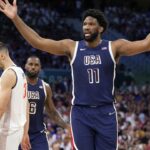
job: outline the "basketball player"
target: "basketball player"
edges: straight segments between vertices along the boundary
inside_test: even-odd
[[[4,71],[1,76],[0,87],[0,150],[17,150],[20,142],[21,142],[23,134],[24,125],[26,121],[27,99],[27,83],[25,75],[23,71],[20,67],[17,67],[11,59],[9,55],[8,49],[4,43],[0,42],[0,66]]]
[[[52,100],[52,92],[50,86],[45,82],[38,77],[41,69],[41,64],[40,59],[36,56],[30,56],[27,60],[25,66],[26,75],[28,84],[28,100],[30,105],[29,110],[30,114],[29,129],[29,136],[28,138],[28,133],[26,134],[25,132],[23,139],[21,146],[22,146],[22,149],[25,149],[27,145],[26,141],[30,142],[27,144],[30,145],[31,145],[32,150],[48,150],[48,143],[45,131],[44,118],[44,113],[43,115],[44,107],[45,105],[45,107],[49,117],[54,121],[60,126],[63,128],[69,128],[69,125],[63,121],[63,120],[59,114],[56,110]],[[30,141],[28,140],[29,138],[30,140]]]
[[[72,94],[73,94],[72,104],[71,121],[72,128],[73,134],[74,145],[76,149],[83,150],[117,150],[117,127],[116,110],[114,106],[114,86],[115,72],[116,64],[121,56],[129,56],[133,55],[150,50],[150,34],[145,39],[137,41],[128,41],[123,39],[119,39],[114,41],[108,41],[101,38],[102,34],[106,31],[108,23],[104,15],[101,11],[93,9],[86,10],[83,16],[83,30],[84,40],[80,41],[74,41],[70,39],[66,39],[57,41],[51,39],[47,39],[43,38],[23,22],[23,21],[17,14],[17,9],[16,0],[14,0],[13,5],[9,4],[7,0],[5,2],[1,1],[0,4],[1,10],[5,15],[9,17],[22,35],[32,46],[43,51],[58,55],[64,55],[68,56],[71,65],[73,86]]]

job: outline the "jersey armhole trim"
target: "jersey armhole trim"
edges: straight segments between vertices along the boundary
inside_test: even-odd
[[[111,41],[109,41],[109,50],[112,60],[114,63],[115,65],[116,63],[116,62],[113,54],[111,45]]]
[[[70,65],[72,65],[76,57],[78,47],[78,43],[80,42],[76,41],[76,43],[73,56],[71,62],[70,60]]]

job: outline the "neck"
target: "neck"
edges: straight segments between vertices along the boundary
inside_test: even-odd
[[[86,45],[89,47],[93,48],[97,46],[99,45],[97,44],[100,44],[102,40],[103,39],[96,38],[98,39],[93,40],[95,41],[90,42],[86,41]]]
[[[26,75],[27,81],[27,82],[33,85],[37,83],[38,79],[38,77],[34,78],[30,78],[27,76]]]
[[[9,58],[5,60],[4,66],[4,70],[13,65],[15,65],[13,61]]]

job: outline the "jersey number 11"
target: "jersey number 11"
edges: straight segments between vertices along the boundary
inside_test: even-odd
[[[100,77],[99,72],[99,68],[94,68],[90,69],[87,69],[89,82],[90,84],[97,83],[97,84],[100,83]]]

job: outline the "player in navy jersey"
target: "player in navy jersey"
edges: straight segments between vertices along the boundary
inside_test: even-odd
[[[115,72],[116,64],[121,56],[129,56],[144,52],[150,50],[150,34],[145,39],[136,41],[131,41],[120,39],[113,41],[108,41],[101,38],[102,34],[106,31],[108,24],[106,19],[104,15],[101,11],[94,9],[90,9],[86,11],[83,16],[83,30],[84,40],[78,42],[70,39],[65,39],[57,41],[55,40],[43,38],[37,33],[23,22],[23,20],[19,17],[17,13],[17,9],[16,0],[14,0],[13,5],[12,5],[6,0],[0,2],[1,10],[6,16],[10,18],[18,30],[27,41],[34,47],[43,51],[53,54],[60,55],[64,55],[68,56],[71,65],[72,77],[73,90],[72,91],[73,97],[72,101],[71,122],[73,137],[74,145],[76,149],[83,150],[117,150],[117,124],[116,111],[114,105],[114,86]]]
[[[49,117],[53,120],[60,126],[64,128],[68,128],[69,127],[67,123],[65,123],[59,114],[56,110],[52,101],[52,92],[50,87],[47,83],[40,79],[39,78],[38,76],[41,69],[41,65],[40,60],[38,57],[34,56],[30,56],[27,60],[25,67],[26,74],[28,85],[28,100],[30,105],[29,110],[30,116],[29,125],[27,124],[26,123],[25,130],[21,146],[22,146],[22,149],[27,149],[31,146],[32,150],[48,150],[48,144],[46,135],[45,131],[44,118],[43,110],[44,112],[44,105],[45,107]],[[28,130],[29,127],[29,132]]]

